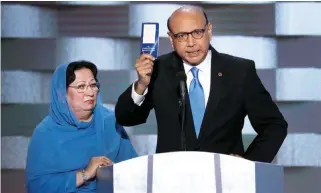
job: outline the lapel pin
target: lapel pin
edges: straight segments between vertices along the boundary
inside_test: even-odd
[[[224,75],[220,72],[218,74],[218,76],[222,77],[220,76]]]

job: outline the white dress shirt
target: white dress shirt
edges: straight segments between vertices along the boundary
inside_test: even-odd
[[[210,91],[211,75],[211,61],[212,55],[210,49],[204,61],[197,66],[195,67],[199,69],[198,77],[201,84],[203,88],[205,99],[205,107],[207,104],[208,100]],[[148,91],[148,87],[144,92],[143,95],[141,95],[137,94],[134,87],[135,83],[135,81],[132,86],[132,91],[131,96],[135,104],[140,106],[143,102]],[[193,66],[189,64],[184,61],[183,63],[186,76],[187,76],[186,85],[187,83],[188,93],[189,91],[189,87],[193,77],[191,70]]]

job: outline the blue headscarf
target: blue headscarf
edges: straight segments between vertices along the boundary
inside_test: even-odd
[[[26,171],[26,182],[28,192],[37,193],[56,193],[87,192],[96,193],[96,180],[92,181],[85,185],[76,188],[76,172],[87,167],[92,157],[105,155],[115,163],[136,157],[137,155],[123,127],[116,124],[114,113],[108,110],[103,106],[100,94],[98,93],[96,106],[93,112],[93,119],[89,122],[80,122],[70,108],[67,102],[66,81],[66,72],[68,64],[58,66],[52,77],[51,90],[51,98],[50,113],[35,129],[28,148]]]

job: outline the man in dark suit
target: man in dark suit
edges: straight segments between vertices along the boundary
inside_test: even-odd
[[[269,94],[262,84],[256,72],[255,65],[253,61],[224,54],[217,52],[210,44],[212,33],[212,26],[209,22],[204,11],[196,7],[182,7],[174,12],[168,20],[169,38],[175,51],[159,57],[155,60],[151,55],[143,54],[136,60],[136,70],[138,74],[138,80],[134,83],[119,97],[115,110],[117,122],[125,126],[132,126],[145,123],[151,109],[154,108],[158,126],[157,153],[186,150],[191,151],[201,151],[219,153],[240,156],[253,161],[271,162],[274,158],[285,138],[287,133],[287,123]],[[244,123],[244,119],[247,114],[250,121],[258,135],[245,152],[242,140],[242,130]],[[186,75],[185,85],[187,92],[183,138],[181,134],[182,116],[180,102],[180,79],[177,75],[182,73]]]

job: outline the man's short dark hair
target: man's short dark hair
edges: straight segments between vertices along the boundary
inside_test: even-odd
[[[68,66],[66,72],[66,88],[76,79],[75,72],[77,70],[81,69],[86,68],[91,70],[96,81],[97,81],[97,69],[96,65],[91,62],[82,60],[80,61],[71,62]]]
[[[200,9],[202,12],[204,16],[206,22],[206,26],[208,23],[208,19],[207,15],[203,9]],[[172,17],[169,17],[167,21],[167,27],[170,32],[171,32],[170,23],[170,18]]]

